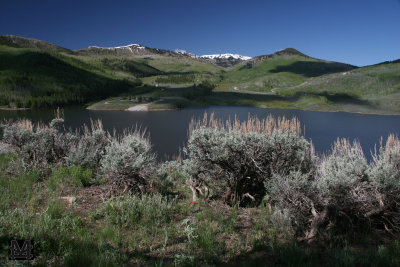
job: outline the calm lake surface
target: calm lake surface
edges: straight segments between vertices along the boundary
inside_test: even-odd
[[[84,123],[89,124],[91,119],[101,119],[105,128],[111,132],[114,128],[119,134],[126,128],[133,128],[137,125],[146,128],[154,148],[154,151],[158,153],[160,159],[166,159],[178,154],[180,149],[186,144],[188,127],[192,118],[202,119],[205,111],[210,114],[214,112],[216,118],[227,119],[236,117],[240,120],[246,120],[249,115],[256,116],[261,119],[271,114],[276,117],[283,116],[290,118],[297,117],[300,121],[303,129],[305,125],[305,137],[312,140],[317,153],[328,152],[335,139],[345,137],[351,140],[358,139],[362,146],[367,159],[371,159],[371,152],[375,145],[379,146],[379,141],[382,136],[385,140],[389,133],[400,134],[400,116],[355,114],[340,112],[331,113],[278,109],[265,109],[249,107],[227,106],[213,106],[209,107],[193,108],[180,110],[140,112],[118,111],[99,111],[87,110],[82,107],[69,107],[64,109],[66,127],[75,129],[80,128]],[[54,110],[28,110],[26,111],[0,111],[0,118],[13,119],[26,117],[35,121],[49,122],[54,116]]]

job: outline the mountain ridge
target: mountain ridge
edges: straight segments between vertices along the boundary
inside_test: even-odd
[[[270,54],[261,55],[253,57],[249,57],[237,54],[231,53],[200,55],[196,55],[182,50],[176,49],[176,51],[148,47],[140,44],[131,44],[112,47],[90,46],[86,48],[78,49],[70,49],[55,45],[54,44],[37,39],[24,37],[13,35],[0,35],[0,45],[4,45],[17,48],[31,48],[56,52],[62,52],[72,54],[90,54],[90,52],[107,51],[110,52],[104,54],[116,54],[112,52],[119,50],[125,50],[125,54],[132,53],[139,56],[144,56],[153,54],[176,57],[189,57],[201,60],[207,60],[218,65],[216,61],[229,59],[231,57],[238,63],[245,61],[251,61],[256,62],[269,59],[275,56],[287,55],[288,56],[299,56],[307,58],[313,58],[305,54],[294,48],[288,48],[282,49]],[[366,66],[371,66],[379,64],[384,64],[388,62],[399,62],[400,58],[395,60],[379,62],[374,64],[368,65]],[[148,50],[148,53],[138,52],[142,50]],[[349,65],[354,66],[353,64],[343,63]],[[327,62],[332,60],[323,60]]]

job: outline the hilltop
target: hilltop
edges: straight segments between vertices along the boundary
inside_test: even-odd
[[[25,38],[12,35],[0,35],[0,45],[2,45],[17,48],[30,48],[43,50],[53,52],[59,52],[72,53],[72,51],[68,49],[43,41],[31,38]]]
[[[118,97],[108,103],[116,103],[114,108],[125,108],[129,105],[152,103],[149,107],[164,108],[179,108],[196,105],[247,105],[261,107],[271,107],[331,111],[341,111],[392,114],[400,114],[400,60],[379,63],[361,68],[349,64],[314,58],[293,48],[284,49],[271,54],[257,56],[252,58],[235,54],[215,54],[199,56],[180,50],[173,51],[148,47],[140,44],[132,44],[113,47],[103,47],[93,46],[77,50],[72,50],[35,39],[7,35],[0,38],[0,104],[12,107],[33,107],[59,106],[75,103],[87,103],[110,97]],[[135,99],[121,105],[121,99]],[[95,108],[105,108],[102,103]]]

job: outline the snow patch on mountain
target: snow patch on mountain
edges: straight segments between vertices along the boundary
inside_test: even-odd
[[[185,51],[187,50],[180,49],[176,49],[173,51],[177,54],[189,56],[193,58],[198,58],[198,56],[189,52]]]
[[[229,53],[221,54],[197,55],[193,54],[182,49],[175,49],[173,53],[187,56],[198,59],[217,60],[228,60],[243,61],[251,59],[251,57],[239,55],[240,54],[235,54]],[[90,48],[105,49],[110,50],[127,49],[133,54],[142,54],[146,49],[147,48],[138,44],[128,44],[130,45],[111,47],[110,47],[89,46],[89,50]],[[161,49],[154,49],[158,51]]]
[[[200,58],[217,59],[228,59],[230,58],[242,60],[247,60],[251,59],[251,57],[239,55],[240,54],[234,54],[226,53],[224,54],[219,54],[203,55],[199,56]]]
[[[180,54],[187,54],[189,53],[185,50],[181,49],[175,49],[175,51],[173,52]]]
[[[109,47],[105,47],[93,46],[89,46],[89,48],[93,48],[106,49],[110,50],[121,49],[130,49],[128,50],[132,51],[132,48],[139,49],[145,49],[145,47],[138,44],[130,44],[125,46]]]

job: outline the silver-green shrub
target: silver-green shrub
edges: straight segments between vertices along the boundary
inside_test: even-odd
[[[328,211],[327,218],[331,222],[335,221],[336,225],[349,226],[349,224],[358,227],[367,223],[365,215],[370,211],[379,207],[379,203],[376,190],[368,175],[369,166],[359,143],[355,141],[352,146],[348,140],[344,139],[336,141],[331,155],[323,159],[319,167],[315,183],[321,198],[325,204],[324,209]],[[356,229],[350,229],[351,232]]]
[[[290,216],[291,221],[297,230],[299,235],[301,235],[306,231],[309,226],[309,221],[312,215],[311,212],[311,204],[318,199],[318,192],[316,192],[314,185],[314,176],[295,171],[285,175],[275,174],[272,178],[265,182],[265,184],[267,195],[267,200],[276,206],[274,207],[279,210],[286,210]]]
[[[296,170],[306,174],[314,169],[314,159],[312,145],[300,135],[299,125],[297,120],[290,121],[283,119],[276,120],[270,117],[262,121],[251,117],[247,123],[242,123],[238,121],[223,123],[211,118],[209,123],[198,124],[191,132],[186,151],[189,159],[186,163],[186,173],[190,177],[189,182],[196,199],[196,192],[201,192],[201,187],[212,192],[216,196],[223,197],[226,202],[239,202],[260,201],[265,194],[264,182],[272,177],[275,173],[286,174]]]
[[[318,168],[319,175],[318,176],[318,185],[319,189],[326,193],[331,195],[336,193],[339,190],[349,190],[358,184],[367,181],[367,175],[368,165],[360,144],[356,141],[352,146],[347,139],[337,140],[334,146],[331,154],[323,159]]]
[[[60,118],[54,118],[50,123],[50,125],[49,123],[50,128],[54,129],[60,132],[61,131],[64,129],[64,119]]]
[[[324,206],[314,209],[318,215],[313,214],[311,221],[315,222],[313,228],[309,232],[309,237],[313,237],[320,226],[327,223],[335,227],[337,231],[347,231],[352,232],[372,227],[377,224],[381,224],[382,217],[376,215],[381,211],[384,206],[385,193],[381,191],[371,176],[370,166],[369,166],[359,143],[355,142],[351,145],[348,140],[343,139],[336,142],[333,148],[332,154],[323,159],[319,167],[315,182],[315,186],[318,190],[318,201]]]
[[[381,142],[380,150],[379,154],[375,153],[369,173],[370,178],[376,192],[376,198],[379,204],[377,208],[371,209],[368,213],[369,217],[372,217],[377,224],[383,225],[385,229],[392,231],[400,232],[400,154],[400,141],[397,136],[390,135],[387,140],[384,147]]]
[[[191,186],[200,192],[201,192],[200,186],[205,186],[205,190],[211,189],[215,195],[227,194],[227,201],[230,196],[227,190],[234,187],[234,183],[239,179],[240,172],[233,176],[232,174],[237,172],[241,165],[241,156],[245,149],[244,144],[244,140],[239,133],[233,132],[229,133],[223,130],[204,127],[193,131],[188,143],[189,159],[191,160],[186,162],[186,166],[192,168],[185,168],[187,172],[191,177],[190,182]]]
[[[96,169],[99,167],[100,161],[104,155],[106,146],[110,144],[111,139],[108,133],[102,129],[95,129],[94,131],[85,133],[83,136],[75,138],[73,135],[70,135],[71,145],[68,155],[66,159],[67,164],[71,166],[76,165],[80,165],[86,168]]]
[[[51,164],[63,163],[70,147],[70,143],[65,134],[60,131],[63,119],[58,118],[53,120],[49,126],[41,124],[34,124],[29,120],[21,120],[14,123],[9,123],[4,126],[4,130],[3,141],[8,144],[14,146],[21,155],[26,166],[37,167],[47,167]],[[57,119],[57,123],[53,122]]]
[[[382,220],[375,217],[381,210],[384,196],[369,175],[370,168],[358,142],[351,143],[345,139],[337,141],[334,145],[331,154],[322,158],[315,173],[308,175],[297,172],[292,172],[287,175],[275,175],[266,185],[267,193],[271,201],[280,209],[285,209],[289,210],[293,221],[299,234],[306,240],[313,240],[319,233],[323,233],[334,226],[336,232],[344,234],[368,228]]]
[[[387,140],[385,146],[382,145],[382,140],[380,145],[379,154],[375,153],[373,156],[373,160],[370,172],[370,175],[376,185],[383,190],[398,190],[400,187],[400,142],[398,138],[394,135],[390,135]]]
[[[14,123],[10,122],[6,124],[4,124],[3,133],[3,140],[4,142],[13,146],[21,150],[23,146],[27,144],[28,143],[32,142],[33,136],[34,126],[33,126],[31,121],[29,120],[21,120]]]
[[[120,193],[129,190],[144,192],[148,181],[148,179],[155,170],[155,156],[151,151],[151,145],[148,138],[146,138],[138,131],[126,134],[121,140],[115,139],[105,148],[105,154],[101,160],[101,169],[109,182],[113,187],[113,193]]]

